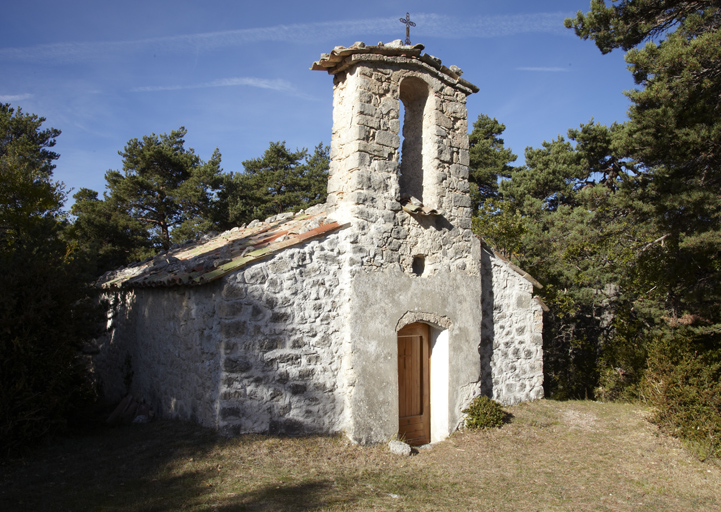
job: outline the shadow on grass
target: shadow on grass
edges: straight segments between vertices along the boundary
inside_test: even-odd
[[[232,439],[220,437],[213,431],[189,424],[170,421],[160,421],[147,425],[136,425],[112,428],[87,437],[68,439],[18,460],[0,462],[0,510],[25,511],[95,510],[106,511],[224,510],[267,510],[282,511],[315,510],[333,505],[353,503],[369,493],[362,486],[341,484],[319,475],[291,479],[283,477],[283,471],[299,463],[285,460],[283,455],[274,453],[274,438],[265,436],[244,436]]]
[[[168,510],[181,503],[185,497],[202,492],[195,483],[203,481],[204,475],[179,470],[182,462],[203,457],[214,448],[220,439],[211,431],[180,422],[159,421],[151,424],[108,428],[88,436],[64,439],[47,448],[37,450],[22,459],[2,462],[0,466],[0,510],[26,510],[39,511],[72,510]],[[164,503],[155,508],[153,495],[164,495]],[[178,490],[177,500],[168,490]]]
[[[502,421],[503,425],[506,425],[511,423],[515,417],[513,414],[504,410],[503,413],[503,417]]]
[[[357,493],[336,493],[334,482],[327,480],[316,480],[279,488],[270,486],[223,500],[213,509],[227,512],[244,511],[276,511],[281,512],[302,511],[323,509],[330,506],[356,502],[358,497]]]

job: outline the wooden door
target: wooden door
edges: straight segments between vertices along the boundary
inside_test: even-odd
[[[399,437],[412,446],[430,443],[430,374],[429,341],[430,330],[428,324],[414,323],[405,327],[398,332],[398,373],[399,395]]]

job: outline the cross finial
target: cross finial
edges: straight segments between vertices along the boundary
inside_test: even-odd
[[[411,45],[410,36],[410,27],[414,27],[417,25],[416,24],[410,20],[410,17],[408,11],[406,14],[406,18],[400,18],[400,22],[405,24],[406,26],[406,34],[405,45],[409,46]]]

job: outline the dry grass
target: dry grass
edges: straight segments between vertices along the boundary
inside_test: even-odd
[[[358,447],[339,437],[277,438],[254,435],[225,440],[204,429],[177,422],[158,422],[148,425],[117,428],[89,438],[69,440],[53,447],[41,449],[27,459],[0,464],[0,510],[57,511],[263,510],[284,511],[309,510],[427,510],[590,511],[719,511],[721,500],[721,467],[716,463],[701,463],[685,452],[677,441],[657,434],[637,405],[541,401],[506,409],[514,418],[500,430],[460,433],[408,459],[391,455],[383,446]]]

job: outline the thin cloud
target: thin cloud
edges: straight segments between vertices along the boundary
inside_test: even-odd
[[[146,86],[133,88],[130,92],[149,92],[172,91],[220,87],[243,86],[248,86],[278,91],[295,92],[294,88],[288,81],[280,79],[266,79],[251,77],[236,77],[232,78],[226,78],[198,84],[176,85],[154,86]]]
[[[459,18],[446,15],[430,14],[422,14],[417,16],[418,28],[411,31],[421,36],[425,35],[434,37],[455,39],[462,38],[492,38],[531,33],[546,33],[564,35],[569,31],[563,27],[563,19],[573,15],[573,13],[554,12],[556,13],[549,13],[485,16],[473,18]]]
[[[27,93],[26,94],[14,95],[0,95],[0,102],[13,102],[20,101],[31,98],[34,95]]]
[[[282,25],[256,28],[114,42],[82,42],[58,43],[18,48],[0,48],[0,61],[42,61],[69,62],[105,58],[110,54],[142,52],[195,52],[237,47],[252,43],[265,42],[286,42],[299,43],[368,37],[400,38],[404,32],[397,17],[358,20],[345,20]],[[568,32],[563,26],[563,18],[574,14],[559,12],[465,18],[434,14],[413,14],[412,19],[418,26],[412,30],[411,38],[418,42],[420,37],[457,38],[493,38],[528,33],[550,33],[560,35]],[[369,40],[367,44],[375,44],[375,40]]]
[[[566,72],[570,71],[566,68],[560,67],[519,67],[515,69],[519,71],[542,72]]]

